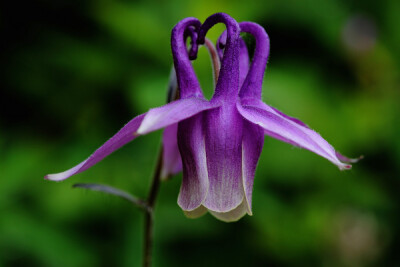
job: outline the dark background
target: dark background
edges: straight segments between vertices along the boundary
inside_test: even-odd
[[[341,172],[330,162],[311,153],[267,137],[257,171],[253,197],[253,216],[247,216],[236,223],[222,223],[209,215],[193,220],[185,218],[176,201],[182,175],[162,184],[156,212],[154,263],[160,266],[400,266],[400,194],[399,190],[400,130],[399,122],[400,2],[396,0],[378,1],[291,0],[285,1],[137,1],[2,1],[1,20],[0,165],[0,266],[139,266],[141,262],[143,230],[143,214],[122,200],[99,193],[70,188],[72,184],[81,182],[104,183],[126,190],[140,197],[146,196],[160,143],[161,131],[139,138],[91,169],[59,184],[42,180],[45,174],[66,170],[85,158],[133,117],[165,102],[167,84],[172,61],[169,43],[171,29],[183,17],[194,16],[203,21],[211,14],[221,11],[228,13],[239,21],[253,21],[263,25],[271,38],[271,53],[264,84],[263,100],[288,114],[299,118],[315,129],[338,150],[348,156],[364,155],[365,159],[354,165],[352,170]],[[211,69],[207,52],[202,48],[194,64],[206,95],[210,97],[213,91]],[[214,42],[225,27],[218,25],[209,33]]]

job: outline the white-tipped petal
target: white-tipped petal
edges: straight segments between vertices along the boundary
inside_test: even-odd
[[[243,198],[242,202],[237,207],[230,211],[226,212],[217,212],[209,210],[210,214],[211,214],[218,219],[225,222],[233,222],[237,221],[245,215],[247,215],[246,214],[248,210],[248,203],[247,203],[245,198]]]
[[[198,218],[204,215],[207,211],[207,209],[203,206],[202,205],[197,208],[193,210],[189,211],[183,210],[184,213],[186,217],[193,219]]]

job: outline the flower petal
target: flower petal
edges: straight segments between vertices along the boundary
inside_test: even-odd
[[[247,76],[249,68],[249,59],[248,50],[245,41],[241,38],[239,38],[240,51],[239,54],[239,88],[241,88],[243,83],[245,80]]]
[[[203,204],[207,209],[218,212],[227,212],[236,208],[243,201],[244,195],[242,175],[242,145],[243,119],[238,113],[234,105],[224,105],[222,107],[205,112],[206,116],[204,121],[205,129],[206,152],[209,180],[209,187],[206,199]]]
[[[252,214],[251,208],[252,198],[253,184],[255,175],[256,167],[258,163],[259,158],[261,154],[264,141],[264,134],[263,129],[259,126],[252,123],[244,119],[243,126],[243,130],[242,153],[242,172],[244,189],[246,201],[248,206],[247,208],[250,215]]]
[[[137,134],[143,135],[148,133],[179,122],[192,116],[200,112],[205,110],[214,108],[219,106],[220,104],[216,103],[212,104],[208,101],[202,98],[192,97],[193,98],[181,99],[177,100],[161,107],[150,109],[147,113],[140,127],[137,131]]]
[[[213,97],[212,96],[211,102],[216,102],[221,101],[234,103],[237,97],[239,89],[239,45],[238,41],[240,38],[240,29],[238,23],[230,16],[224,13],[216,13],[207,18],[201,26],[199,30],[198,41],[201,45],[204,43],[206,32],[214,25],[221,22],[225,24],[227,33],[226,44],[223,57],[221,61],[221,67],[219,76]]]
[[[208,176],[206,156],[205,145],[205,140],[203,132],[203,126],[202,122],[203,118],[203,114],[201,113],[179,123],[178,128],[178,143],[180,152],[182,156],[183,170],[183,178],[178,200],[179,206],[184,210],[189,211],[197,209],[202,203],[206,197],[209,183],[208,180]]]
[[[340,161],[336,155],[335,149],[316,132],[297,123],[281,115],[264,103],[258,100],[251,100],[255,105],[242,105],[238,102],[237,107],[241,115],[248,120],[253,123],[263,127],[266,134],[277,139],[309,150],[327,159],[336,165],[342,170],[351,168],[351,165],[345,164]]]
[[[238,206],[234,209],[228,212],[217,212],[210,210],[209,209],[210,214],[211,214],[218,219],[225,222],[233,222],[237,221],[241,218],[248,212],[248,207],[247,209],[248,203],[246,203],[246,199],[243,199],[243,200],[239,206]]]
[[[171,36],[171,45],[178,85],[180,89],[180,94],[181,98],[186,98],[191,96],[195,96],[202,97],[203,95],[198,81],[192,65],[190,61],[188,52],[187,51],[186,41],[186,37],[191,37],[191,45],[193,50],[190,51],[194,54],[191,56],[195,57],[197,53],[197,35],[195,30],[199,28],[201,24],[199,20],[195,18],[186,18],[177,23],[172,31]]]
[[[267,110],[271,112],[276,113],[281,116],[299,125],[300,126],[310,129],[309,126],[300,120],[294,117],[289,116],[287,115],[275,108],[266,104],[260,100],[255,98],[249,97],[245,98],[242,98],[241,101],[242,106],[249,106],[258,107],[258,108]]]
[[[336,151],[336,155],[339,160],[343,162],[352,163],[356,163],[360,160],[364,158],[364,156],[362,155],[357,158],[349,158],[343,155]]]
[[[300,120],[294,117],[289,116],[287,115],[275,108],[267,105],[261,101],[259,100],[255,100],[252,98],[242,99],[242,103],[245,107],[247,105],[254,106],[258,107],[262,109],[267,109],[271,111],[271,112],[275,112],[287,119],[299,125],[299,126],[307,128],[311,130],[309,126]],[[336,157],[342,162],[351,163],[355,163],[364,158],[362,157],[364,156],[360,156],[357,158],[349,158],[343,155],[336,151]],[[288,141],[283,141],[286,142],[291,143]]]
[[[277,109],[273,107],[269,106],[269,108],[270,108],[280,115],[287,119],[292,121],[300,125],[301,126],[308,128],[309,128],[309,126],[300,120],[294,117],[289,116],[285,114]]]
[[[270,46],[269,38],[263,27],[255,23],[251,22],[242,22],[239,24],[242,32],[246,32],[252,34],[255,39],[255,46],[254,55],[247,75],[239,94],[240,98],[247,97],[253,97],[257,99],[261,99],[262,85],[265,70],[269,54],[269,50]]]
[[[183,210],[184,213],[186,217],[193,219],[198,218],[204,215],[207,211],[207,209],[202,205],[197,208],[191,211],[189,211]]]
[[[135,138],[133,134],[139,127],[143,120],[146,114],[141,114],[133,119],[129,122],[119,131],[84,161],[72,168],[66,171],[59,173],[46,175],[45,179],[56,181],[60,181],[65,179],[71,176],[86,170],[100,161],[110,154]]]
[[[177,134],[178,124],[173,124],[173,125],[166,127],[163,133],[163,163],[161,173],[161,179],[167,179],[171,175],[179,173],[182,169],[182,161],[177,142]]]
[[[240,50],[239,53],[239,88],[240,88],[245,80],[248,73],[250,60],[249,57],[248,50],[245,42],[240,36],[239,41]],[[227,35],[227,31],[225,30],[220,36],[217,41],[217,43],[216,47],[220,60],[222,60],[223,56],[224,49],[226,45]]]

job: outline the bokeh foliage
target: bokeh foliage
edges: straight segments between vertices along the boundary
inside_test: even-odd
[[[295,1],[182,1],[95,1],[39,0],[35,1],[9,1],[2,6],[2,87],[0,97],[0,266],[139,266],[141,261],[143,214],[123,201],[109,196],[71,188],[72,184],[80,182],[103,183],[127,190],[140,197],[146,196],[160,141],[160,132],[141,137],[86,172],[61,183],[42,181],[44,174],[65,170],[84,159],[131,118],[165,102],[166,88],[172,61],[169,43],[171,28],[183,17],[194,16],[203,21],[210,14],[221,11],[228,13],[239,21],[254,21],[264,26],[271,38],[271,54],[264,82],[264,100],[288,114],[298,117],[316,130],[340,151],[349,156],[365,155],[365,159],[346,172],[341,172],[325,159],[267,137],[256,175],[253,204],[254,217],[248,216],[236,223],[224,224],[208,215],[196,220],[186,219],[176,203],[181,178],[180,174],[162,185],[156,212],[155,247],[155,266],[395,266],[400,265],[400,181],[400,123],[399,119],[400,5],[398,0],[374,1],[317,0]],[[194,65],[207,96],[213,93],[210,61],[203,47]],[[220,25],[210,31],[210,38],[215,40],[224,28]]]

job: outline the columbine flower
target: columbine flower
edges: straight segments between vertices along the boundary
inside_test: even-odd
[[[175,140],[178,145],[183,167],[183,178],[178,200],[179,205],[189,217],[198,217],[208,210],[214,216],[224,221],[236,221],[247,213],[251,215],[251,197],[255,170],[262,148],[265,134],[289,143],[309,150],[328,159],[342,169],[347,169],[351,166],[340,162],[350,160],[340,155],[318,134],[310,129],[302,122],[286,115],[262,102],[261,97],[262,82],[269,52],[269,39],[263,28],[256,24],[246,22],[239,24],[226,14],[218,13],[211,16],[201,25],[197,19],[187,18],[178,23],[173,30],[171,43],[177,80],[180,90],[180,99],[136,117],[132,120],[87,159],[73,168],[62,173],[47,175],[46,179],[60,181],[89,168],[111,153],[138,136],[166,127],[168,131],[164,136],[164,149],[170,149],[163,155],[177,154]],[[189,55],[192,59],[197,51],[197,44],[203,44],[208,30],[215,24],[221,22],[226,24],[226,34],[220,41],[224,46],[219,77],[213,97],[210,101],[205,100],[191,64],[185,43],[185,34],[189,29],[193,45]],[[240,30],[254,35],[256,42],[254,57],[250,66],[246,48],[240,36]],[[175,169],[169,165],[168,170]]]

